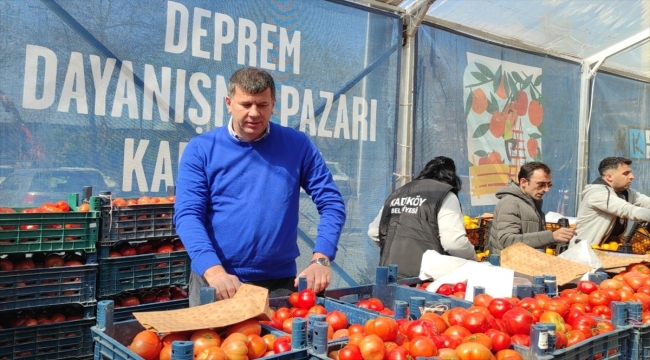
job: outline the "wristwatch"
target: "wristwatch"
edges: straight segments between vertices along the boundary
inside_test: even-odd
[[[330,261],[326,258],[319,258],[312,260],[310,263],[310,265],[314,264],[318,264],[323,266],[330,267]]]

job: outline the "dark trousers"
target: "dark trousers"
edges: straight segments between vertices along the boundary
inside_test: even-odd
[[[298,291],[294,286],[295,277],[284,278],[249,282],[247,284],[263,287],[269,290],[269,298],[289,296],[292,292]],[[209,286],[204,277],[197,274],[192,271],[190,275],[189,288],[189,306],[191,307],[200,305],[200,289],[205,286]]]

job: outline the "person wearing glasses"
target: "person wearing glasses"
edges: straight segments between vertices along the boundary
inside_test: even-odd
[[[608,241],[618,241],[619,237],[624,233],[627,226],[627,218],[636,221],[650,221],[650,198],[629,188],[634,178],[631,166],[632,160],[621,157],[606,157],[600,163],[598,169],[600,176],[590,184],[586,186],[582,193],[582,200],[579,206],[576,224],[577,239],[588,240],[590,244],[600,244],[602,240]]]
[[[496,196],[499,200],[496,206],[489,235],[489,249],[491,254],[500,254],[502,250],[516,243],[522,243],[537,249],[543,249],[547,246],[559,243],[566,243],[572,239],[575,234],[574,228],[561,228],[553,232],[545,229],[545,218],[542,208],[542,198],[552,187],[552,176],[550,168],[546,164],[539,162],[531,162],[522,166],[518,174],[518,184],[511,180],[509,184],[496,192]]]

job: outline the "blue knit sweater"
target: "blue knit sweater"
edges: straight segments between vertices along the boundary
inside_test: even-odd
[[[304,133],[269,122],[270,131],[267,137],[255,142],[239,141],[229,134],[227,125],[194,138],[187,144],[180,163],[176,185],[175,221],[176,229],[190,256],[194,273],[202,275],[210,267],[221,264],[228,273],[238,276],[242,282],[274,279],[295,276],[297,272],[295,260],[299,255],[297,232],[299,216],[299,196],[301,187],[311,196],[320,214],[316,244],[313,250],[334,259],[340,234],[345,220],[345,204],[319,151]]]

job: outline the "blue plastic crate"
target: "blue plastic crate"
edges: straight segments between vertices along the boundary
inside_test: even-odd
[[[126,307],[122,307],[114,309],[114,313],[113,318],[115,322],[118,322],[135,319],[133,316],[133,312],[138,312],[159,311],[181,309],[189,307],[189,299],[182,299],[178,300],[173,300],[162,302],[145,304],[133,306]]]
[[[142,358],[131,351],[127,347],[135,336],[145,328],[135,320],[131,320],[120,322],[113,322],[112,306],[108,306],[107,310],[102,314],[97,316],[99,320],[96,326],[91,327],[95,347],[94,350],[95,360],[109,359],[114,360],[142,360]],[[262,358],[269,360],[301,360],[309,358],[308,349],[296,350]],[[263,335],[267,331],[273,333],[269,328],[262,326]],[[102,305],[99,311],[102,311]]]
[[[177,235],[173,221],[174,211],[174,203],[169,204],[159,204],[137,205],[122,207],[103,206],[101,209],[102,227],[102,233],[98,245],[105,246],[110,246],[120,241],[144,240],[162,237],[172,237]]]
[[[25,270],[7,271],[0,272],[0,283],[3,287],[0,292],[0,311],[21,309],[62,304],[76,303],[87,304],[95,302],[97,271],[98,264],[89,264],[81,266],[73,266],[49,268],[41,268]],[[89,257],[88,261],[92,261]]]
[[[99,268],[98,297],[104,297],[114,295],[124,291],[172,285],[189,285],[190,265],[190,258],[186,251],[176,251],[168,253],[136,255],[132,256],[108,258],[109,247],[99,247]]]
[[[629,352],[630,356],[629,357],[630,360],[635,360],[650,359],[650,324],[644,324],[642,325],[637,325],[633,326],[630,339]]]
[[[456,307],[468,308],[474,305],[470,302],[462,299],[442,295],[401,285],[391,284],[386,285],[369,285],[329,290],[325,292],[326,298],[335,299],[344,302],[354,304],[361,300],[373,297],[381,300],[384,306],[394,310],[396,300],[409,302],[412,297],[423,297],[426,302],[445,305],[451,308]]]
[[[84,307],[84,319],[50,324],[16,328],[11,328],[0,330],[0,359],[22,359],[29,360],[77,358],[82,358],[92,355],[92,336],[90,328],[95,322],[95,313],[96,305]]]
[[[513,347],[516,351],[523,355],[524,359],[545,360],[572,360],[576,359],[585,360],[592,360],[598,358],[602,360],[630,360],[628,346],[632,332],[631,327],[623,327],[610,332],[592,337],[571,347],[557,350],[543,356],[535,356],[532,352],[531,348],[514,344]]]

